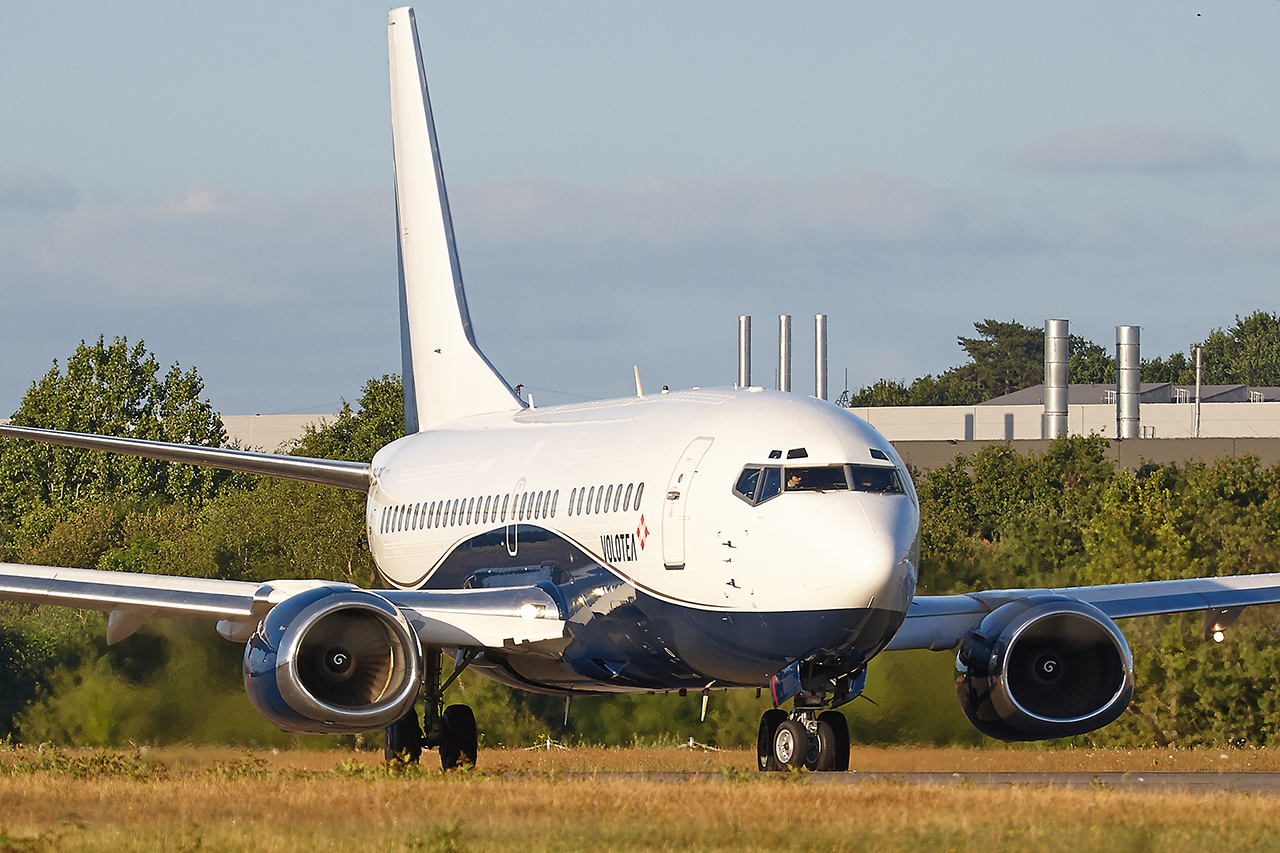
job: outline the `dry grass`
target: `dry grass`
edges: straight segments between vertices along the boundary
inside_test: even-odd
[[[28,750],[0,751],[0,851],[38,850],[350,850],[774,849],[883,851],[897,849],[1103,851],[1237,849],[1280,849],[1280,804],[1275,798],[1228,794],[1196,795],[1094,790],[939,788],[883,783],[843,786],[809,784],[806,778],[746,773],[755,756],[744,752],[706,753],[683,750],[484,751],[480,761],[490,772],[388,774],[373,755],[295,752],[254,757],[230,750],[164,749],[143,754],[71,752],[40,756]],[[1183,751],[856,749],[854,765],[867,770],[1017,770],[1280,769],[1280,755],[1267,751]],[[676,784],[636,778],[564,776],[562,770],[716,770]]]

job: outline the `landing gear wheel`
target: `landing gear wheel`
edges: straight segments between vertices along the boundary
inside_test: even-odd
[[[762,715],[759,727],[757,747],[758,770],[762,772],[775,771],[782,769],[775,760],[773,747],[774,737],[778,728],[787,718],[786,712],[780,709],[772,709],[767,711]]]
[[[808,753],[808,733],[803,723],[789,719],[782,722],[776,730],[773,741],[773,759],[781,769],[798,769],[805,766]]]
[[[848,724],[844,715],[840,712],[831,710],[821,713],[818,718],[819,722],[827,724],[830,728],[833,735],[833,762],[829,769],[835,772],[848,772],[849,765],[850,742]]]
[[[423,747],[423,735],[416,710],[411,707],[407,714],[385,729],[384,746],[384,758],[389,763],[396,760],[404,760],[408,763],[418,763]]]
[[[835,736],[829,723],[819,720],[816,725],[816,732],[814,736],[809,737],[809,748],[804,764],[811,772],[825,772],[833,769],[835,758]]]
[[[441,717],[441,741],[439,747],[442,769],[449,770],[464,766],[475,766],[478,749],[477,729],[473,712],[469,706],[457,704],[446,707]]]

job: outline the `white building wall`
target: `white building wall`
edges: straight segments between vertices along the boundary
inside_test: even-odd
[[[852,412],[866,420],[891,441],[964,440],[1008,440],[1041,439],[1042,433],[1043,405],[1011,406],[981,405],[977,406],[885,407],[852,408]],[[1280,402],[1202,404],[1200,438],[1280,438]],[[1142,438],[1188,438],[1193,436],[1194,403],[1160,403],[1142,405],[1140,410]],[[1098,434],[1111,439],[1116,436],[1116,407],[1111,404],[1068,405],[1068,432],[1072,435]]]
[[[231,445],[241,448],[275,452],[284,444],[302,436],[308,424],[318,426],[337,420],[335,414],[292,414],[288,415],[221,415]]]

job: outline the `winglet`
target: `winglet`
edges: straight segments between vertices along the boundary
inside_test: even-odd
[[[480,351],[475,341],[465,298],[414,15],[409,7],[392,10],[388,28],[400,284],[401,325],[406,434],[428,429],[468,416],[523,408],[523,403]]]

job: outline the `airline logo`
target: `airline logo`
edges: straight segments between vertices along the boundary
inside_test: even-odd
[[[638,540],[636,534],[630,533],[621,533],[623,534],[601,535],[600,538],[602,554],[607,561],[612,563],[637,561],[639,549],[637,547]]]
[[[644,550],[646,540],[649,534],[649,531],[646,525],[644,516],[642,515],[638,526],[635,532],[635,536],[638,542],[640,549]]]

